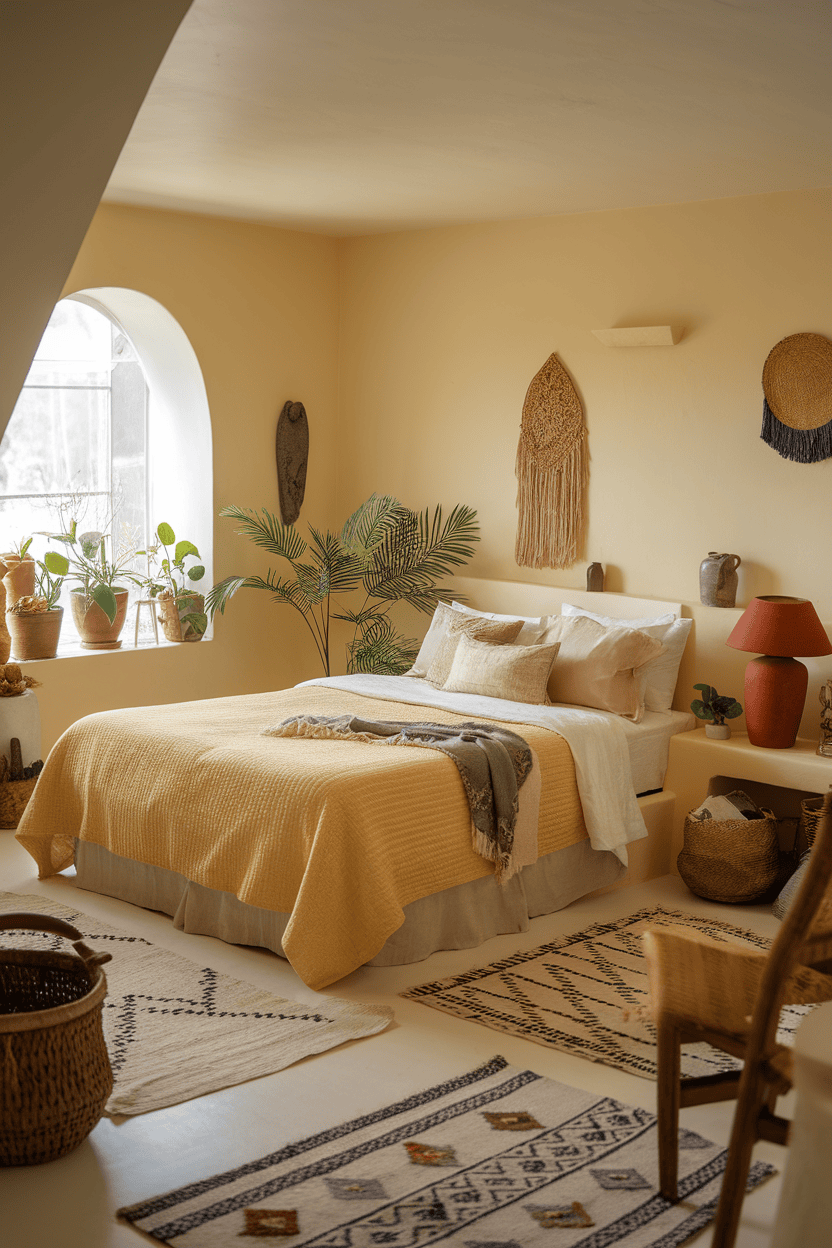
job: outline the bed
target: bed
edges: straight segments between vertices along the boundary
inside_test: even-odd
[[[531,919],[617,881],[626,870],[627,846],[647,835],[637,796],[661,788],[670,736],[693,726],[691,715],[647,710],[637,723],[593,706],[532,704],[437,687],[418,674],[409,677],[367,676],[324,678],[272,693],[101,713],[73,724],[52,750],[16,835],[46,877],[75,864],[77,885],[170,914],[178,927],[237,943],[263,946],[283,955],[311,988],[325,988],[365,963],[381,965],[421,960],[437,949],[471,947],[499,933],[523,930]],[[293,715],[346,715],[375,719],[496,722],[524,737],[539,767],[540,798],[535,859],[502,884],[471,844],[470,811],[452,760],[432,749],[388,749],[384,744],[276,739],[263,730]],[[603,595],[604,610],[621,619],[679,617],[679,605]]]

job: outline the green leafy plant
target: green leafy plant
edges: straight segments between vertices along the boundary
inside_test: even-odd
[[[479,533],[475,510],[458,504],[445,519],[439,505],[432,511],[414,512],[392,497],[373,495],[350,516],[338,534],[309,527],[308,543],[292,525],[283,525],[272,513],[227,506],[219,514],[240,522],[237,532],[290,565],[292,575],[284,577],[270,569],[266,576],[230,576],[212,588],[205,600],[208,613],[223,612],[230,598],[241,588],[266,589],[276,602],[288,603],[301,614],[314,639],[326,675],[330,674],[330,631],[332,618],[353,624],[353,637],[347,644],[347,671],[400,674],[410,668],[418,652],[418,642],[401,635],[387,615],[394,602],[406,602],[424,614],[432,613],[438,601],[452,593],[436,583],[470,558]],[[337,612],[332,601],[357,592],[364,596],[356,605],[341,604]]]
[[[201,559],[198,549],[192,542],[184,539],[177,541],[174,530],[167,522],[161,522],[156,529],[157,543],[137,553],[148,557],[148,574],[143,583],[150,597],[166,596],[175,599],[177,607],[188,602],[199,591],[191,587],[205,576],[205,567],[200,563],[186,567],[186,559]],[[193,610],[181,616],[181,622],[189,624],[200,635],[204,634],[209,623],[206,613]],[[158,571],[150,567],[158,563]]]
[[[726,719],[734,719],[742,714],[743,709],[740,703],[732,697],[719,695],[714,687],[707,684],[698,684],[693,687],[702,693],[701,699],[695,699],[691,704],[691,710],[697,718],[720,725],[724,724]]]
[[[123,581],[141,585],[142,579],[130,566],[137,553],[135,549],[123,549],[109,556],[107,552],[108,535],[96,530],[77,534],[77,521],[72,519],[67,532],[46,534],[51,540],[62,542],[72,552],[64,557],[58,552],[47,552],[43,562],[51,574],[77,583],[84,596],[86,609],[95,601],[103,611],[112,625],[117,613],[116,589],[124,588]]]

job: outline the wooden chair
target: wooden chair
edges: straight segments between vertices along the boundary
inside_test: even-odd
[[[644,934],[653,1016],[657,1028],[659,1167],[660,1191],[668,1200],[677,1200],[679,1108],[728,1099],[737,1101],[712,1243],[713,1248],[731,1248],[736,1235],[753,1146],[758,1138],[787,1144],[789,1121],[775,1114],[776,1099],[791,1087],[791,1050],[776,1043],[776,1033],[782,1004],[832,1000],[832,938],[832,905],[825,894],[832,877],[832,791],[826,795],[817,836],[803,882],[767,954],[720,942],[679,927],[652,928]],[[680,1080],[681,1044],[705,1041],[745,1062],[741,1071]]]

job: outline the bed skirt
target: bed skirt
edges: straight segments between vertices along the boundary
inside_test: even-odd
[[[405,921],[367,965],[376,966],[400,965],[421,961],[437,951],[477,947],[494,936],[527,931],[531,918],[559,910],[588,893],[617,882],[626,871],[613,852],[592,850],[587,838],[540,858],[534,865],[525,867],[505,885],[498,885],[493,876],[486,876],[417,900],[404,907]],[[189,933],[214,936],[232,944],[265,947],[283,957],[282,936],[290,916],[243,903],[232,894],[204,887],[171,870],[129,860],[93,843],[77,840],[75,847],[76,882],[79,887],[173,916],[174,927]]]

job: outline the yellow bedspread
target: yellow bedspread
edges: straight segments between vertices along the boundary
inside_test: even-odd
[[[126,858],[170,869],[206,887],[228,892],[252,906],[292,914],[283,939],[285,954],[303,980],[316,990],[336,981],[374,956],[403,921],[403,907],[422,897],[489,874],[493,868],[472,849],[469,808],[455,762],[439,751],[344,741],[263,737],[260,730],[294,714],[358,714],[365,718],[452,723],[472,718],[431,707],[378,700],[332,688],[308,686],[276,692],[102,713],[86,717],[68,729],[52,749],[16,835],[37,862],[41,879],[72,864],[74,837],[90,841]],[[542,856],[586,837],[570,748],[556,732],[524,724],[502,724],[521,735],[538,755],[542,779],[538,849]]]

